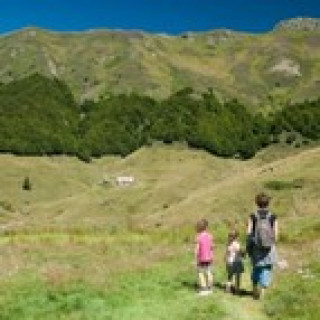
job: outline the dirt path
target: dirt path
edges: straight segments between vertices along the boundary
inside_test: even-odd
[[[225,293],[222,291],[218,291],[220,292],[215,293],[215,297],[219,300],[219,303],[226,314],[225,320],[265,320],[269,319],[263,312],[263,301],[257,301],[252,299],[251,295],[237,296],[230,294]]]

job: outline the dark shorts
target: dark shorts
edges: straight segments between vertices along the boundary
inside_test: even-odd
[[[232,263],[231,264],[227,263],[226,268],[228,276],[228,279],[231,280],[234,275],[239,275],[244,272],[244,268],[243,263],[242,261],[236,261]]]
[[[198,272],[207,272],[212,270],[212,262],[199,262],[197,266]]]

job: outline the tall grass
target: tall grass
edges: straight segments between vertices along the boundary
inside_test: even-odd
[[[111,280],[112,284],[108,287],[97,284],[93,285],[82,281],[77,281],[61,284],[53,284],[45,281],[33,274],[26,274],[18,276],[1,284],[0,295],[0,306],[1,310],[0,319],[5,320],[28,319],[112,319],[116,320],[155,319],[183,319],[187,320],[196,319],[222,319],[224,313],[216,300],[211,298],[201,299],[195,296],[193,285],[193,275],[183,264],[178,271],[179,261],[166,264],[162,264],[146,271],[130,272]]]
[[[319,320],[320,304],[320,263],[318,262],[299,272],[284,275],[278,280],[280,281],[272,292],[268,297],[265,303],[265,311],[270,318],[276,320]]]

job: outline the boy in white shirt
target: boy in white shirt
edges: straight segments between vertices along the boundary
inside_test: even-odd
[[[242,254],[241,246],[238,240],[238,232],[234,230],[228,234],[228,240],[225,257],[227,276],[226,291],[230,293],[232,285],[234,279],[234,285],[235,293],[239,293],[241,282],[241,275],[244,271],[244,268],[242,258],[243,252]]]

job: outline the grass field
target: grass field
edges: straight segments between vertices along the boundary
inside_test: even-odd
[[[320,226],[320,148],[298,149],[274,146],[258,154],[254,159],[247,161],[217,158],[202,151],[188,149],[181,145],[156,145],[141,149],[127,158],[105,157],[86,164],[69,157],[46,157],[38,158],[4,155],[0,156],[0,176],[1,180],[0,207],[1,236],[0,241],[0,319],[196,319],[256,320],[265,319],[296,319],[317,320],[320,302],[319,236]],[[254,210],[253,196],[263,189],[272,196],[272,210],[279,216],[280,226],[279,256],[288,261],[288,269],[275,271],[273,284],[264,302],[253,301],[249,294],[239,297],[224,293],[221,288],[225,280],[224,266],[222,257],[228,228],[236,224],[243,236],[247,216]],[[198,297],[195,293],[195,273],[193,260],[194,223],[201,217],[207,217],[217,244],[215,273],[216,287],[211,297]],[[114,181],[118,175],[133,175],[136,183],[129,187],[118,187]],[[243,287],[246,293],[250,293],[249,268],[247,264]],[[32,191],[23,190],[22,185],[26,175],[31,179]]]

